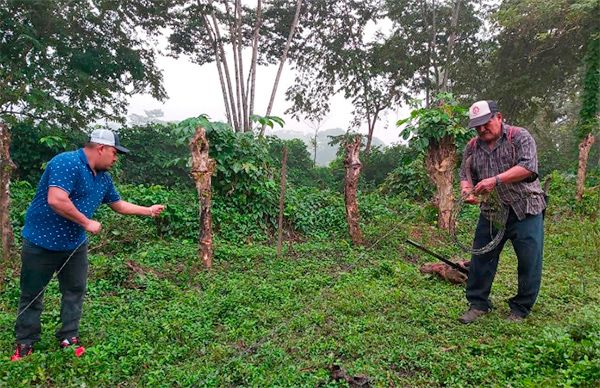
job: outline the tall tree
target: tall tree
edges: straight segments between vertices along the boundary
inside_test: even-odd
[[[480,77],[486,64],[486,56],[493,50],[488,38],[490,34],[486,29],[484,21],[488,10],[473,1],[465,0],[439,1],[433,0],[387,0],[385,4],[386,15],[393,22],[391,32],[382,49],[382,54],[385,58],[385,69],[397,79],[405,79],[409,91],[413,96],[420,97],[424,94],[425,107],[429,106],[431,102],[439,92],[451,92],[459,97],[470,98],[478,93],[481,83]]]
[[[256,72],[258,65],[279,64],[265,116],[270,116],[283,67],[287,60],[289,50],[294,41],[303,5],[302,0],[277,0],[267,1],[257,0],[254,8],[243,5],[241,0],[201,0],[197,1],[184,1],[172,23],[173,31],[169,38],[172,55],[189,54],[193,62],[201,65],[214,62],[217,67],[225,111],[228,123],[238,132],[246,132],[251,131],[252,118],[255,112]],[[264,125],[259,132],[264,133]]]
[[[377,42],[382,40],[381,34],[371,34],[368,28],[381,18],[381,0],[331,2],[323,0],[309,2],[306,12],[307,16],[302,28],[302,43],[298,45],[293,55],[294,65],[297,73],[295,82],[286,94],[292,105],[287,111],[296,117],[305,116],[311,119],[323,118],[330,110],[329,100],[339,93],[352,102],[354,107],[354,118],[350,126],[356,128],[366,123],[368,132],[365,153],[369,152],[375,127],[384,111],[393,105],[395,97],[401,93],[399,83],[380,70],[382,62],[378,59],[379,49]]]
[[[127,97],[135,93],[148,92],[158,99],[166,97],[162,84],[162,76],[155,64],[155,37],[170,15],[171,2],[166,0],[153,1],[135,0],[114,1],[110,0],[85,1],[61,0],[0,0],[0,121],[10,126],[21,120],[52,122],[79,129],[92,121],[101,118],[123,120],[127,107]],[[9,191],[10,176],[3,176],[0,185],[0,210],[8,210]],[[3,214],[0,233],[10,233],[7,214]],[[3,146],[1,160],[9,161],[8,148]],[[12,234],[7,242],[3,240],[4,244],[12,244]]]
[[[490,71],[494,76],[485,83],[499,101],[505,116],[517,121],[520,125],[530,125],[542,110],[550,121],[565,121],[562,109],[549,109],[555,106],[563,106],[554,101],[568,102],[568,97],[576,93],[582,93],[582,107],[575,135],[581,142],[578,172],[578,191],[582,191],[589,150],[593,142],[593,136],[589,135],[594,127],[593,118],[598,109],[597,94],[598,84],[593,81],[598,71],[594,64],[594,55],[595,45],[599,35],[600,3],[596,0],[504,0],[496,13],[497,26],[500,32],[497,38],[498,46]],[[586,75],[582,84],[580,70],[587,51]]]
[[[490,59],[487,75],[481,78],[481,97],[497,99],[506,118],[524,126],[529,125],[540,111],[545,111],[549,114],[548,109],[556,99],[564,99],[581,87],[580,68],[589,39],[597,29],[600,13],[598,0],[503,0],[495,14],[492,28],[498,31],[495,41],[497,49]],[[554,120],[561,119],[561,111],[554,111]]]
[[[451,94],[445,93],[440,93],[428,108],[426,107],[413,110],[409,118],[398,121],[398,125],[409,124],[401,131],[404,139],[409,140],[411,147],[425,153],[425,165],[429,176],[436,187],[436,193],[434,197],[434,203],[439,210],[438,215],[438,227],[450,231],[452,224],[452,214],[454,205],[453,192],[453,185],[454,175],[457,159],[457,145],[464,144],[472,132],[462,126],[467,114],[467,110],[459,105]]]

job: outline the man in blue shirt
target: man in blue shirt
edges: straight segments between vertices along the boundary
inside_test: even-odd
[[[86,232],[93,234],[99,233],[103,225],[91,218],[101,204],[106,204],[120,214],[156,217],[164,210],[164,205],[140,206],[121,200],[108,171],[117,160],[117,153],[129,153],[128,149],[120,145],[118,135],[110,130],[99,129],[92,132],[89,142],[80,150],[58,154],[48,163],[38,185],[36,193],[27,211],[23,233],[22,265],[20,281],[21,294],[15,328],[17,346],[11,360],[15,361],[32,353],[34,343],[40,340],[41,327],[40,318],[43,307],[43,292],[56,271],[62,297],[61,302],[61,327],[55,333],[61,347],[75,346],[81,352],[78,332],[86,286],[88,265]]]

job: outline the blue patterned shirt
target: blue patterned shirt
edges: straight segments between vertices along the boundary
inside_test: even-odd
[[[85,231],[81,226],[57,214],[48,204],[48,193],[49,187],[57,187],[68,193],[70,199],[76,208],[87,217],[91,218],[99,206],[104,203],[113,203],[119,201],[120,197],[115,188],[109,172],[98,172],[95,176],[82,149],[75,151],[61,153],[49,161],[38,185],[36,193],[27,211],[22,236],[32,243],[46,249],[56,251],[66,251],[73,250],[86,239]]]

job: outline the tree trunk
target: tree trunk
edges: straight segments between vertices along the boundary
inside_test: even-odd
[[[582,140],[582,141],[579,145],[579,161],[578,168],[577,181],[576,200],[580,202],[583,196],[585,181],[587,165],[590,150],[595,141],[595,137],[590,133]]]
[[[434,79],[436,87],[439,85],[439,73],[437,55],[438,57],[437,50],[437,24],[436,1],[432,0],[432,21],[431,52],[432,56],[431,57],[431,61],[430,66],[432,66],[435,79]],[[440,91],[436,89],[433,93],[433,97]]]
[[[288,155],[287,148],[284,144],[283,149],[282,163],[281,172],[281,184],[280,193],[279,210],[278,231],[277,254],[279,256],[281,255],[282,247],[283,221],[284,206],[286,186],[287,164],[287,159]]]
[[[9,213],[10,205],[10,181],[12,174],[16,167],[10,156],[10,147],[11,139],[9,130],[6,124],[0,123],[0,228],[1,242],[3,265],[0,266],[2,268],[9,264],[14,252],[14,237]]]
[[[199,219],[200,225],[198,254],[205,267],[209,269],[212,267],[212,259],[213,255],[212,244],[212,227],[211,204],[212,191],[211,190],[211,177],[214,172],[216,163],[214,160],[209,158],[209,146],[204,128],[198,127],[189,145],[192,157],[191,175],[195,182],[198,194],[199,202]]]
[[[223,45],[219,27],[218,22],[213,12],[211,18],[213,22],[214,34],[218,47],[220,51],[220,60],[222,61],[223,69],[224,74],[226,79],[230,103],[230,107],[232,119],[233,120],[232,124],[235,131],[240,131],[240,126],[238,120],[238,112],[236,108],[235,93],[234,95],[232,84],[230,72],[226,54],[225,49]]]
[[[378,115],[381,110],[378,106],[374,112],[372,120],[370,118],[368,121],[368,128],[367,143],[365,149],[365,155],[369,155],[371,150],[372,144],[372,140],[375,126],[378,119]]]
[[[237,14],[239,0],[235,0],[233,17],[229,5],[229,1],[224,2],[226,9],[226,15],[228,19],[232,19],[231,23],[229,26],[229,30],[231,42],[231,47],[233,55],[234,71],[235,81],[236,103],[237,103],[236,107],[238,115],[237,120],[239,126],[235,130],[239,132],[244,132],[244,121],[242,105],[243,105],[242,98],[242,86],[243,78],[240,77],[241,72],[240,67],[242,60],[238,55],[238,38],[237,28],[239,24],[239,17]]]
[[[427,69],[425,73],[425,108],[429,109],[430,103],[430,84],[429,80],[430,74],[430,69],[432,60],[431,45],[429,41],[427,44]],[[423,24],[422,29],[429,31],[430,27],[427,18],[427,0],[421,0],[421,9]]]
[[[346,154],[344,164],[346,171],[344,189],[344,193],[346,212],[346,217],[349,229],[349,233],[354,244],[360,246],[363,242],[363,238],[359,223],[359,211],[357,197],[357,191],[359,176],[361,171],[362,165],[359,158],[361,139],[358,135],[355,140],[347,143],[345,147]]]
[[[243,117],[242,123],[244,132],[248,132],[251,131],[250,120],[250,113],[248,112],[249,106],[248,92],[244,82],[244,67],[242,51],[243,47],[241,22],[242,18],[241,0],[236,0],[236,26],[235,28],[236,32],[237,50],[238,62],[239,60],[238,68],[239,72],[241,96],[241,110]]]
[[[280,78],[283,68],[287,59],[287,55],[298,23],[302,4],[302,0],[297,0],[296,5],[296,10],[295,15],[293,20],[285,47],[281,57],[279,66],[274,83],[270,99],[265,116],[269,116],[271,113],[274,101]],[[266,127],[265,123],[260,130],[260,137],[264,136],[264,134]]]
[[[317,149],[318,145],[317,140],[317,134],[315,134],[315,136],[313,140],[313,167],[316,167]]]
[[[250,84],[248,88],[250,96],[248,114],[253,116],[254,110],[254,106],[256,83],[256,73],[258,53],[258,45],[259,39],[260,29],[262,25],[262,0],[257,0],[256,15],[257,18],[253,34],[252,52],[251,67],[250,65],[249,78]]]
[[[448,41],[446,62],[443,70],[442,71],[442,76],[441,83],[438,89],[443,92],[448,92],[448,78],[450,65],[456,38],[456,29],[458,22],[459,13],[460,5],[460,0],[457,0],[453,8],[453,12],[451,22],[451,32]]]
[[[217,67],[221,88],[223,98],[226,111],[226,115],[228,123],[233,127],[233,123],[231,113],[225,81],[225,76],[222,67],[223,63],[220,58],[220,44],[217,40],[215,34],[205,14],[203,17],[208,33],[209,38],[214,47],[215,59],[215,63]]]
[[[437,144],[431,143],[427,151],[426,166],[429,175],[436,186],[436,194],[434,198],[434,202],[439,211],[438,214],[438,227],[445,230],[450,231],[452,214],[454,203],[452,187],[453,185],[453,173],[457,158],[456,153],[455,146],[451,137],[447,136],[440,140]]]

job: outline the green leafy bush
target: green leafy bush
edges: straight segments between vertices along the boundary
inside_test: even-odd
[[[574,213],[586,216],[600,216],[600,189],[598,185],[600,181],[600,175],[595,170],[588,174],[586,182],[586,188],[582,200],[578,202],[575,200],[577,175],[573,174],[561,173],[554,171],[550,176],[550,184],[548,188],[549,202],[549,206],[548,213],[557,217]],[[597,186],[593,186],[595,182]]]
[[[27,181],[33,184],[37,183],[43,172],[45,164],[53,157],[61,152],[76,149],[82,146],[86,140],[86,135],[81,131],[65,131],[60,128],[43,124],[37,124],[27,121],[23,121],[11,126],[12,141],[10,150],[12,159],[17,166],[15,173],[16,178]]]
[[[119,159],[121,171],[119,178],[122,183],[133,184],[159,185],[168,187],[177,186],[193,186],[192,180],[189,175],[189,167],[188,162],[190,154],[187,145],[177,141],[178,137],[174,130],[175,124],[149,124],[141,126],[125,127],[120,130],[121,143],[132,151]]]
[[[401,144],[397,144],[390,147],[373,147],[369,155],[363,158],[363,168],[361,172],[361,178],[365,183],[367,187],[375,188],[383,183],[391,172],[397,169],[399,166],[408,164],[418,156],[417,152]]]
[[[279,169],[281,165],[283,145],[286,145],[288,150],[287,175],[287,181],[291,186],[300,187],[313,187],[323,189],[333,189],[338,184],[334,180],[331,170],[325,167],[314,166],[309,153],[304,142],[300,139],[284,140],[274,137],[268,138],[269,144],[269,151],[276,164],[275,166]]]
[[[433,195],[435,188],[430,179],[425,169],[423,155],[420,155],[411,160],[406,161],[398,166],[392,171],[388,175],[378,189],[382,194],[391,195],[396,195],[401,194],[409,198],[421,201],[430,199]]]

